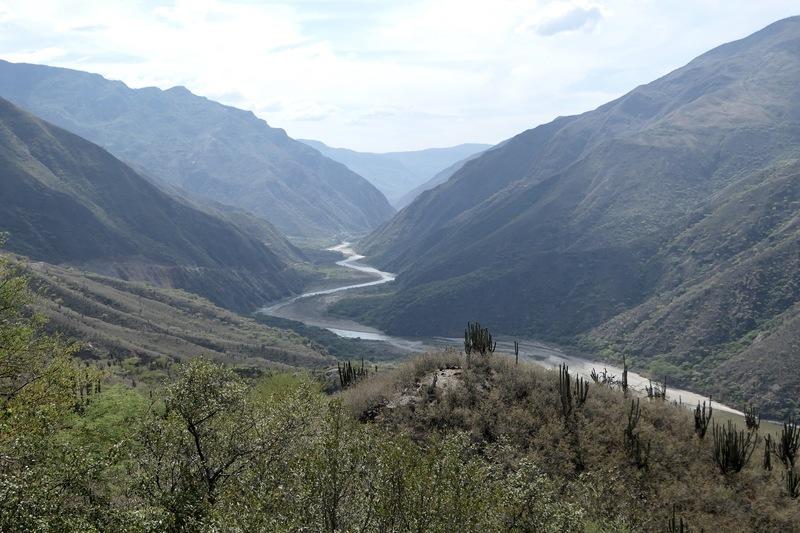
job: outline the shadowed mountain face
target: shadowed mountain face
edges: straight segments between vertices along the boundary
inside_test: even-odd
[[[322,156],[315,150],[287,136],[283,130],[270,127],[251,113],[223,105],[195,95],[181,86],[164,91],[155,88],[131,89],[121,82],[107,80],[98,75],[65,69],[0,61],[0,96],[56,125],[78,134],[102,146],[121,159],[149,174],[208,198],[242,208],[264,217],[290,236],[326,237],[367,232],[390,217],[394,211],[383,195],[367,181],[342,165]]]
[[[675,71],[593,111],[556,120],[523,133],[464,165],[449,181],[424,194],[361,243],[360,249],[383,268],[400,272],[396,293],[341,304],[339,310],[364,317],[396,334],[457,334],[468,319],[478,319],[498,330],[553,339],[582,338],[593,346],[635,354],[637,364],[697,384],[712,384],[711,376],[750,376],[722,394],[738,399],[766,389],[765,378],[775,387],[764,405],[773,412],[792,407],[787,399],[800,393],[800,377],[765,370],[760,361],[775,369],[783,366],[800,341],[795,324],[800,292],[800,244],[798,191],[800,148],[800,17],[782,20],[745,39],[716,48]]]
[[[312,140],[300,140],[319,151],[324,155],[343,164],[368,180],[374,185],[398,208],[405,206],[417,195],[411,192],[420,189],[417,193],[432,187],[424,184],[453,165],[490,147],[490,145],[478,144],[465,144],[444,148],[434,148],[416,151],[380,153],[365,153],[342,148],[332,148],[321,142]]]
[[[244,311],[301,288],[298,278],[264,242],[252,236],[257,229],[243,230],[228,220],[198,209],[187,202],[169,196],[103,149],[73,134],[40,120],[0,98],[0,231],[10,232],[7,248],[36,260],[80,266],[92,271],[184,289],[203,295],[223,306]]]

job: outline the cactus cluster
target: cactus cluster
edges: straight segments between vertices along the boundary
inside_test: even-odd
[[[478,322],[473,323],[469,322],[467,327],[464,332],[464,351],[467,356],[474,352],[479,353],[483,356],[494,353],[496,349],[496,344],[488,328],[482,328]]]
[[[772,464],[771,459],[772,451],[774,447],[774,443],[772,441],[771,435],[767,434],[764,438],[764,448],[763,463],[763,468],[768,471],[772,471]]]
[[[578,376],[575,377],[574,390],[572,384],[571,377],[569,373],[568,365],[564,364],[559,365],[559,391],[562,409],[562,414],[565,419],[572,414],[575,407],[580,407],[585,403],[588,396],[589,382]]]
[[[700,439],[704,438],[707,432],[713,413],[711,398],[709,398],[708,412],[706,409],[706,405],[705,400],[702,405],[698,402],[697,406],[694,413],[695,432]]]
[[[360,366],[353,366],[349,360],[343,364],[337,362],[337,367],[341,388],[344,389],[349,387],[368,376],[369,372],[368,368],[364,365],[364,360],[362,357]]]
[[[775,444],[775,452],[786,469],[794,469],[800,443],[800,427],[798,427],[796,419],[793,419],[788,422],[784,423],[780,439]]]
[[[598,373],[595,369],[592,369],[590,376],[593,381],[597,384],[605,385],[611,387],[616,383],[616,376],[608,373],[607,369],[604,368],[602,372]]]
[[[713,425],[713,432],[714,445],[713,450],[713,457],[722,474],[740,472],[749,461],[755,448],[754,434],[749,431],[735,429],[733,422],[729,420],[726,425]]]
[[[784,423],[780,437],[776,443],[769,434],[764,437],[764,447],[763,468],[768,471],[772,470],[771,455],[777,455],[785,469],[782,475],[785,490],[787,495],[794,500],[800,497],[800,476],[795,467],[798,451],[800,447],[800,429],[795,418],[788,422]]]
[[[744,407],[744,412],[746,425],[749,430],[753,431],[757,431],[760,426],[760,415],[755,407],[751,405]]]

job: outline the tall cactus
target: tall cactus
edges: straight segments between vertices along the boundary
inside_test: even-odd
[[[576,377],[574,393],[577,407],[582,406],[586,401],[588,394],[589,386],[589,382],[581,377],[577,376]]]
[[[773,451],[774,445],[770,434],[767,434],[764,438],[764,448],[763,463],[763,468],[768,471],[772,471],[772,467],[771,456]]]
[[[794,468],[789,468],[785,473],[783,478],[788,496],[793,499],[797,499],[800,495],[800,477],[797,472]]]
[[[650,445],[649,439],[646,444],[643,443],[640,434],[637,429],[641,413],[639,399],[634,400],[631,400],[631,404],[629,412],[627,425],[624,432],[625,442],[625,447],[634,464],[641,469],[647,469],[649,463]]]
[[[776,454],[780,459],[785,468],[790,469],[794,469],[800,442],[800,428],[798,427],[797,420],[793,418],[788,422],[784,423],[780,438],[776,444],[775,449]]]
[[[571,388],[571,380],[567,364],[561,364],[559,367],[559,391],[563,417],[566,419],[572,414],[573,406]]]
[[[707,413],[705,400],[702,405],[702,410],[699,401],[694,414],[695,428],[695,432],[701,440],[704,438],[706,434],[712,417],[713,411],[711,404],[711,398],[709,398],[709,404]]]
[[[752,432],[743,430],[737,430],[730,419],[725,426],[713,425],[713,437],[714,441],[713,454],[714,459],[722,474],[726,474],[740,472],[749,461],[755,448],[754,434]]]
[[[627,397],[628,391],[628,366],[626,357],[623,353],[623,368],[621,384],[621,388],[625,397]]]

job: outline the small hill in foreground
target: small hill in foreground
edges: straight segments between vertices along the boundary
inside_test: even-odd
[[[800,525],[800,502],[787,494],[786,470],[773,450],[770,470],[763,468],[765,431],[748,433],[740,419],[736,431],[751,442],[749,460],[741,471],[723,474],[715,459],[714,425],[726,427],[725,417],[714,411],[707,433],[700,439],[690,410],[659,399],[649,399],[629,390],[626,398],[617,384],[589,383],[584,403],[579,398],[574,374],[570,378],[570,411],[566,416],[558,370],[522,363],[515,365],[513,359],[499,354],[488,358],[474,355],[469,360],[454,351],[419,356],[391,372],[375,374],[343,393],[343,401],[357,419],[395,435],[410,435],[415,441],[432,444],[444,436],[467,434],[471,447],[463,461],[477,458],[482,467],[496,469],[497,475],[513,479],[531,468],[552,490],[538,495],[544,502],[555,493],[562,511],[579,509],[568,524],[558,524],[558,513],[543,519],[539,530],[600,531],[679,531],[669,527],[673,515],[677,526],[682,518],[692,531],[793,531]],[[489,516],[483,527],[515,531],[526,531],[523,512],[518,523],[491,524]],[[473,495],[476,508],[486,505],[492,497],[488,483]],[[465,530],[478,531],[481,526],[472,525]],[[550,512],[559,509],[553,502]]]

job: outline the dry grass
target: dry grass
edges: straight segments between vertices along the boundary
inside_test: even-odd
[[[462,374],[463,386],[430,392],[416,384],[435,369],[465,362],[454,353],[435,353],[409,361],[395,371],[378,374],[343,394],[346,403],[359,419],[373,419],[394,431],[410,432],[417,440],[425,440],[435,433],[462,430],[469,432],[478,445],[506,444],[511,467],[522,458],[529,458],[562,486],[563,496],[592,511],[596,522],[607,529],[624,528],[637,531],[665,531],[673,505],[696,531],[788,531],[800,529],[800,503],[784,494],[781,467],[773,457],[774,470],[768,473],[762,469],[763,437],[757,436],[757,448],[748,466],[738,474],[722,476],[713,461],[711,431],[702,441],[696,436],[691,412],[658,400],[639,399],[642,413],[638,428],[642,442],[650,442],[651,449],[647,468],[637,468],[623,440],[631,398],[625,398],[619,390],[591,384],[587,401],[566,422],[561,414],[557,372],[526,364],[516,365],[506,357],[474,361]],[[415,402],[384,407],[390,398],[401,391],[415,391]]]

